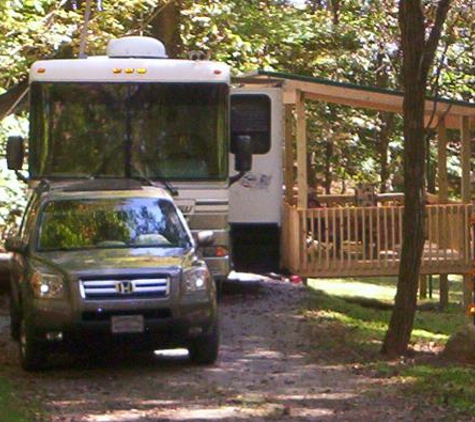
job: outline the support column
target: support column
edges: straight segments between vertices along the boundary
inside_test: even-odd
[[[461,142],[462,146],[461,153],[462,180],[461,185],[462,202],[466,204],[471,204],[471,185],[470,174],[471,150],[470,127],[470,118],[467,116],[461,116]],[[464,274],[464,287],[463,292],[464,306],[465,310],[472,301],[472,289],[470,288],[471,280],[471,274]]]
[[[428,285],[427,284],[427,280],[428,276],[426,275],[420,275],[419,278],[419,298],[422,299],[427,299],[427,290]]]
[[[293,105],[287,104],[285,107],[285,138],[284,161],[284,168],[285,198],[287,203],[292,204],[293,200],[294,172],[294,162],[293,139]]]
[[[307,197],[307,147],[306,126],[305,103],[304,95],[301,91],[297,90],[296,100],[296,120],[297,118],[296,127],[297,149],[297,175],[298,197],[297,205],[299,209],[306,209],[308,204]]]
[[[438,192],[438,197],[439,203],[444,204],[448,203],[448,184],[447,161],[447,141],[445,119],[442,119],[438,126],[438,143],[437,166]],[[449,289],[448,274],[439,274],[439,301],[441,309],[445,309],[447,307],[449,300]],[[447,248],[447,234],[445,230],[448,229],[447,225],[443,222],[438,226],[442,228],[441,235],[441,246],[443,249]]]

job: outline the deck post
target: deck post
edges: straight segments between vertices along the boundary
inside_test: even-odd
[[[438,126],[438,140],[437,163],[438,196],[439,203],[444,204],[448,203],[448,185],[447,162],[447,140],[445,119],[442,118]],[[447,307],[449,300],[449,291],[448,274],[440,274],[439,277],[440,282],[439,291],[439,301],[441,309],[445,309]],[[442,222],[441,226],[442,230],[440,234],[441,238],[441,247],[445,249],[447,246],[447,232],[448,226]]]
[[[461,142],[462,146],[461,151],[461,161],[462,173],[461,190],[462,202],[465,204],[471,204],[471,183],[470,179],[471,167],[470,168],[471,155],[470,120],[469,116],[461,116]],[[464,279],[463,298],[464,308],[466,309],[472,300],[472,293],[470,288],[471,278],[471,274],[464,274]]]
[[[426,275],[420,275],[419,278],[419,298],[422,299],[427,299],[427,295],[428,287],[427,280],[428,276]]]
[[[294,163],[293,140],[293,104],[285,104],[285,129],[284,168],[285,197],[287,204],[293,204],[293,196],[294,174]]]
[[[308,202],[307,197],[307,148],[306,125],[305,100],[303,92],[297,89],[296,96],[296,127],[297,149],[297,175],[298,197],[297,205],[299,209],[307,209]]]

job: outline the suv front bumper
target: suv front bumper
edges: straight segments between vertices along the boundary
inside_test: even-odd
[[[215,300],[204,293],[202,297],[185,298],[178,303],[148,299],[137,301],[116,300],[112,301],[81,301],[78,307],[72,307],[69,303],[57,300],[46,299],[35,299],[26,317],[40,340],[54,339],[53,342],[61,338],[63,343],[76,342],[127,340],[140,342],[144,345],[148,344],[152,347],[184,346],[195,337],[207,334],[217,322],[217,306]],[[140,333],[112,333],[111,317],[126,315],[143,315],[144,331]]]

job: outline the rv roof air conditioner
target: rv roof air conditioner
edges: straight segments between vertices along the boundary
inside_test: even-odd
[[[164,44],[156,39],[150,37],[136,36],[131,36],[110,40],[107,49],[107,55],[111,58],[152,58],[163,59],[168,58]]]

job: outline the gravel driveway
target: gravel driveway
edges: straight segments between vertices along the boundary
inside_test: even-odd
[[[394,394],[385,393],[388,381],[355,374],[349,367],[321,363],[311,351],[318,348],[318,329],[310,329],[300,312],[309,296],[304,286],[262,279],[260,283],[247,285],[232,294],[224,295],[220,305],[222,345],[219,361],[213,366],[205,367],[191,365],[184,353],[170,356],[119,355],[109,356],[101,361],[79,360],[69,361],[65,359],[53,368],[36,374],[24,373],[19,366],[16,347],[8,338],[8,320],[5,299],[1,308],[0,327],[0,375],[11,378],[22,390],[27,399],[32,396],[43,403],[49,415],[46,420],[59,421],[190,421],[221,420],[227,421],[258,420],[346,421],[351,420],[417,420]]]

